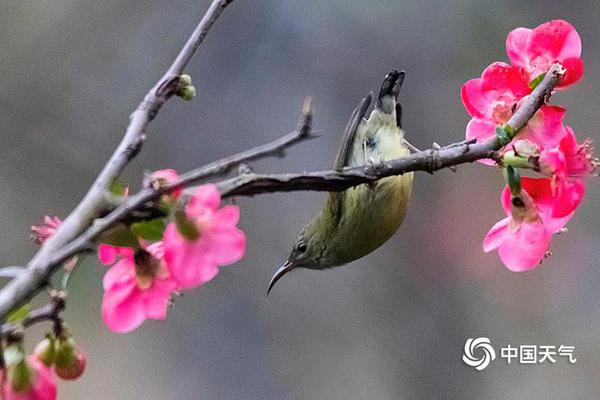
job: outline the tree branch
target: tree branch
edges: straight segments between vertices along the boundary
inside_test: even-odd
[[[349,168],[339,171],[320,171],[301,174],[264,174],[246,173],[216,183],[221,191],[222,197],[249,196],[264,193],[305,190],[318,191],[341,191],[360,184],[374,182],[385,177],[420,170],[432,173],[437,170],[485,158],[496,158],[496,152],[504,145],[498,137],[487,142],[477,143],[465,141],[438,148],[434,148],[416,153],[402,159],[397,159],[374,165]],[[305,103],[304,118],[298,130],[270,143],[207,165],[182,175],[178,182],[158,189],[146,188],[128,198],[118,207],[103,217],[96,219],[91,226],[74,240],[53,252],[39,263],[35,272],[40,275],[39,280],[26,280],[19,276],[11,284],[0,292],[0,315],[4,317],[8,311],[25,301],[42,286],[62,262],[76,254],[89,248],[101,234],[136,210],[159,198],[163,194],[178,188],[200,184],[210,178],[225,174],[237,165],[269,155],[280,154],[288,147],[300,141],[311,137],[312,110],[309,102]],[[560,65],[554,65],[540,83],[507,123],[509,130],[516,134],[523,128],[536,112],[548,99],[564,73]],[[11,293],[13,297],[8,296],[6,292]]]
[[[145,139],[145,130],[161,108],[176,91],[180,85],[179,77],[217,19],[232,0],[213,0],[206,13],[189,38],[172,64],[164,75],[146,95],[135,111],[130,115],[130,122],[122,140],[80,203],[63,222],[56,232],[51,236],[28,264],[26,270],[6,285],[0,292],[0,320],[4,320],[9,312],[29,299],[41,288],[45,286],[52,270],[48,264],[54,253],[80,235],[105,210],[107,190],[114,179],[118,177],[124,168],[139,151]]]

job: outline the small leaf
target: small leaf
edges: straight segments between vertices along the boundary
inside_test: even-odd
[[[130,247],[135,248],[138,246],[138,242],[136,238],[125,224],[119,224],[105,233],[100,239],[100,243],[121,247]]]
[[[511,138],[509,134],[506,130],[504,126],[497,126],[496,129],[496,136],[499,141],[501,144],[503,146],[507,144],[511,141]]]
[[[8,315],[7,320],[8,322],[15,323],[19,322],[26,318],[29,313],[31,309],[31,305],[30,304],[26,304],[21,307],[13,311]]]
[[[534,90],[542,81],[545,77],[546,73],[542,73],[532,80],[529,84],[529,88],[532,90]]]
[[[511,166],[506,167],[506,179],[510,189],[512,195],[517,196],[521,194],[521,179],[520,174],[518,169]]]
[[[20,274],[21,272],[25,270],[25,268],[24,267],[16,266],[9,266],[0,269],[0,278],[13,278]]]
[[[125,196],[127,193],[128,187],[121,181],[117,179],[113,179],[108,189],[111,194],[118,196]]]
[[[175,224],[178,231],[183,237],[191,241],[197,240],[201,236],[196,226],[187,216],[183,210],[180,209],[175,211]]]
[[[157,241],[162,239],[164,230],[166,226],[163,217],[158,219],[141,221],[131,224],[130,229],[131,233],[135,236],[146,240],[153,241]]]

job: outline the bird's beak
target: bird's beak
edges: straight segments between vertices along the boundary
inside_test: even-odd
[[[267,296],[268,296],[273,287],[278,280],[279,280],[286,274],[297,267],[297,264],[293,263],[293,262],[288,260],[275,272],[270,281],[267,292]]]

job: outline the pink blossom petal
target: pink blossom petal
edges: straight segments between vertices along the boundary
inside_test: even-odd
[[[479,78],[475,79],[468,80],[462,87],[461,94],[462,101],[469,115],[481,118],[491,117],[492,109],[491,102],[483,95],[482,86],[482,79]]]
[[[483,244],[483,248],[484,252],[489,252],[499,247],[502,243],[507,232],[508,228],[511,219],[512,218],[508,217],[498,222],[489,230],[484,239]]]
[[[535,223],[521,223],[519,229],[514,233],[509,235],[505,235],[503,242],[498,248],[498,253],[501,260],[509,270],[517,272],[526,271],[535,268],[543,259],[549,247],[552,236],[552,233],[547,230],[543,224]]]
[[[563,123],[563,119],[566,111],[563,107],[552,105],[543,105],[534,115],[523,129],[518,135],[519,139],[526,139],[536,144],[541,148],[551,147],[556,146],[567,133],[566,129]]]
[[[205,238],[200,240],[201,250],[211,255],[211,256],[216,263],[220,265],[227,265],[239,261],[243,256],[245,252],[245,236],[242,231],[235,227],[215,227],[207,234]]]
[[[580,36],[574,27],[569,22],[562,20],[551,20],[536,27],[532,33],[529,50],[530,54],[534,56],[547,54],[549,58],[553,58],[559,60],[574,57],[580,58],[582,49]]]
[[[581,39],[573,26],[564,20],[553,20],[542,24],[534,29],[518,28],[508,34],[506,43],[507,53],[513,65],[524,68],[528,71],[531,81],[547,71],[552,64],[558,62],[567,70],[566,75],[556,88],[563,88],[578,81],[583,76],[583,63],[581,59]]]
[[[126,247],[120,247],[109,245],[104,244],[100,244],[98,248],[98,254],[100,262],[105,265],[109,265],[114,264],[118,257],[121,257],[133,259],[133,249]]]
[[[574,212],[581,202],[585,194],[585,185],[583,181],[577,180],[570,181],[566,180],[559,185],[558,192],[552,210],[552,217],[557,218],[568,216]]]
[[[29,356],[27,360],[29,364],[35,369],[36,376],[33,390],[35,394],[34,398],[37,400],[55,400],[57,397],[57,391],[56,380],[51,370],[42,362],[35,357]]]
[[[514,102],[531,92],[529,85],[528,76],[524,70],[502,62],[494,62],[483,71],[481,78],[482,84],[481,89],[488,94],[488,98],[502,98]]]
[[[216,212],[214,216],[214,221],[215,225],[220,226],[235,226],[239,221],[240,215],[239,206],[228,205],[223,207]]]
[[[126,285],[132,282],[135,277],[135,266],[132,259],[122,259],[113,265],[105,274],[103,278],[103,287],[105,291],[109,291],[119,286]]]
[[[166,319],[168,305],[169,303],[170,295],[176,288],[176,284],[172,279],[168,278],[169,279],[155,279],[151,288],[145,294],[144,301],[145,303],[146,317],[152,319],[157,319],[162,320]]]
[[[216,263],[212,258],[210,253],[206,253],[205,249],[201,245],[203,241],[202,238],[196,241],[189,241],[181,236],[177,231],[178,230],[172,222],[166,228],[164,236],[165,260],[170,273],[180,286],[182,288],[190,288],[198,286],[213,279],[218,273],[218,269]]]
[[[495,133],[496,127],[491,121],[487,120],[482,120],[474,118],[469,121],[466,130],[466,140],[475,140],[479,143],[482,143],[491,139],[495,137]],[[485,165],[489,165],[491,166],[496,164],[493,160],[489,159],[482,159],[477,161]]]
[[[564,88],[573,84],[579,81],[583,77],[584,71],[584,61],[580,58],[568,58],[562,61],[562,66],[566,71],[564,76],[558,85],[560,88]]]
[[[216,211],[220,203],[220,194],[217,188],[214,184],[207,184],[200,186],[196,189],[194,194],[188,202],[186,207],[186,211],[189,217],[196,217],[205,214],[207,209],[212,211]]]
[[[176,183],[179,179],[178,173],[173,169],[165,169],[161,170],[154,171],[151,175],[151,181],[158,181],[158,187],[165,186],[164,184],[171,184]],[[183,190],[182,188],[177,188],[170,193],[176,198],[180,197]]]
[[[533,30],[525,28],[518,28],[508,33],[506,41],[506,48],[509,59],[514,66],[526,67],[528,63],[527,53],[525,51],[529,46]]]
[[[139,301],[140,293],[133,280],[130,285],[124,285],[105,292],[102,301],[102,313],[105,324],[113,331],[119,333],[127,333],[132,331],[139,327],[144,322],[146,315],[143,302]]]

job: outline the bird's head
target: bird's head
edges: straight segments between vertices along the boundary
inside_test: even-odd
[[[322,238],[322,233],[318,228],[319,225],[313,221],[301,230],[293,246],[287,261],[275,272],[269,284],[267,294],[271,291],[276,282],[289,272],[295,269],[301,268],[314,269],[323,269],[326,255],[326,249],[325,242]]]

